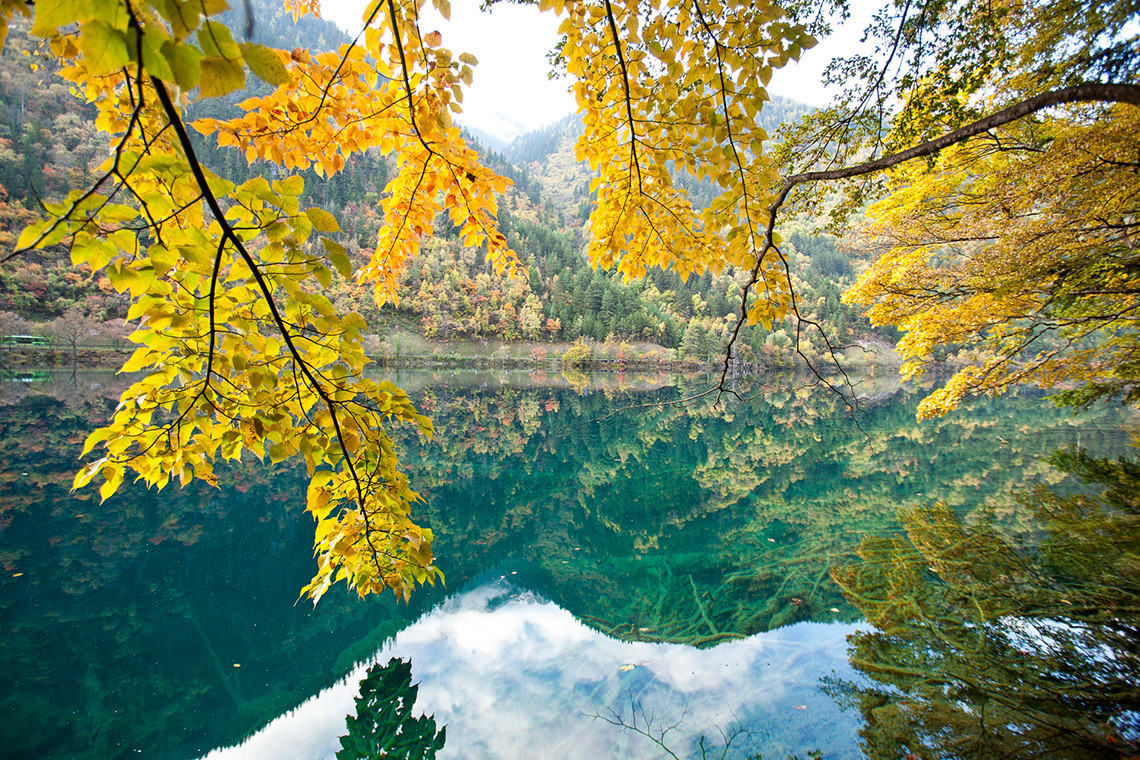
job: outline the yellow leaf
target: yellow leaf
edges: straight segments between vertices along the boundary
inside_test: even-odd
[[[253,450],[258,444],[260,439],[256,432],[255,426],[251,420],[245,419],[240,421],[240,426],[243,444],[248,449]]]
[[[218,56],[214,56],[201,59],[201,70],[199,84],[201,98],[220,97],[245,87],[245,70],[240,61],[236,62],[228,60]]]
[[[340,232],[341,229],[337,220],[332,214],[321,208],[314,207],[304,210],[312,224],[313,228],[321,232]]]
[[[240,46],[243,57],[250,70],[260,79],[271,85],[277,86],[290,82],[290,76],[280,52],[264,45],[245,43]]]
[[[123,470],[117,466],[107,465],[102,468],[101,472],[105,479],[100,489],[100,493],[101,501],[105,501],[116,492],[123,479]]]

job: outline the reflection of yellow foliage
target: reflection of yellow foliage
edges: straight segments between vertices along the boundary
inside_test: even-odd
[[[584,394],[590,385],[590,377],[583,372],[567,369],[562,372],[562,377],[580,394]]]

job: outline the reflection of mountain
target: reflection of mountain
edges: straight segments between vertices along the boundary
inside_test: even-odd
[[[517,570],[527,584],[597,630],[628,640],[714,645],[799,621],[855,620],[826,571],[856,548],[861,537],[890,530],[897,506],[939,498],[963,511],[983,501],[997,505],[1009,487],[1048,472],[1033,458],[1081,436],[1083,444],[1111,448],[1115,426],[1107,414],[1075,420],[1029,398],[975,406],[971,418],[915,426],[911,401],[869,409],[864,438],[829,397],[784,395],[713,410],[708,404],[614,410],[678,397],[672,388],[630,393],[617,387],[580,395],[573,389],[456,388],[439,381],[415,396],[436,422],[436,441],[400,438],[412,476],[427,498],[422,515],[437,533],[436,549],[452,591],[476,579]],[[230,468],[221,491],[197,484],[156,494],[129,487],[101,506],[94,491],[67,493],[82,441],[109,408],[85,379],[64,378],[48,395],[22,397],[0,409],[0,611],[7,632],[0,645],[0,737],[9,758],[120,757],[183,758],[242,736],[342,676],[441,597],[441,590],[424,590],[407,607],[388,598],[360,602],[344,594],[330,593],[316,610],[292,603],[312,572],[312,527],[303,509],[304,471],[266,464]],[[1019,512],[1001,511],[1004,523],[1018,528]],[[1025,427],[1036,434],[1019,438],[1008,431]]]
[[[698,757],[697,744],[703,736],[711,756],[719,758],[725,735],[738,731],[728,756],[801,757],[818,748],[828,760],[860,757],[855,740],[860,724],[857,714],[842,710],[819,690],[820,680],[834,673],[854,677],[843,656],[846,636],[857,630],[854,625],[804,623],[704,650],[674,644],[621,642],[593,630],[562,609],[507,582],[498,581],[463,592],[408,626],[375,655],[381,663],[394,656],[411,660],[420,691],[415,711],[432,714],[439,725],[446,724],[448,741],[439,758],[584,760],[658,758],[665,754],[655,742],[616,721],[650,732],[682,757]],[[348,678],[275,721],[240,746],[209,754],[207,760],[306,760],[330,756],[343,730],[343,716],[351,711],[353,694],[365,668],[362,664]]]

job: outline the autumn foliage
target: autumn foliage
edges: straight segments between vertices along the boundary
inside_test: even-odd
[[[409,516],[418,497],[401,468],[388,428],[403,424],[431,436],[433,427],[399,388],[366,376],[365,318],[330,299],[333,283],[370,288],[377,304],[396,302],[399,284],[426,240],[445,219],[466,248],[480,248],[497,274],[533,276],[499,227],[499,198],[510,182],[467,145],[453,119],[474,76],[475,58],[445,48],[440,33],[420,28],[421,0],[373,0],[363,12],[361,34],[335,52],[286,51],[247,41],[219,19],[226,0],[0,0],[0,37],[14,14],[25,15],[71,89],[88,102],[110,151],[91,181],[62,200],[45,203],[45,217],[20,233],[13,255],[64,245],[74,262],[130,298],[136,350],[123,369],[144,373],[124,394],[113,419],[86,442],[100,454],[75,477],[76,488],[97,481],[105,499],[129,476],[161,489],[172,481],[213,480],[216,459],[301,457],[311,477],[306,504],[316,523],[317,574],[304,591],[315,600],[341,579],[361,595],[386,589],[406,598],[417,584],[438,580],[429,531]],[[595,171],[587,253],[592,265],[635,278],[666,268],[683,278],[739,272],[738,300],[699,331],[675,329],[674,342],[707,352],[710,333],[727,343],[724,372],[744,325],[762,324],[806,359],[813,338],[832,359],[838,354],[816,315],[839,306],[824,295],[807,302],[776,219],[793,188],[893,171],[897,200],[875,210],[882,235],[897,242],[848,298],[875,305],[872,317],[910,332],[902,347],[919,363],[941,342],[974,342],[996,357],[958,375],[973,390],[998,390],[1021,379],[1118,382],[1110,365],[1134,367],[1134,249],[1135,205],[1135,118],[1127,106],[1050,121],[1011,154],[1004,134],[993,152],[971,145],[933,157],[986,131],[984,119],[962,134],[932,135],[1039,90],[1063,95],[1019,111],[995,128],[1060,104],[1140,101],[1130,57],[1114,48],[1076,73],[1128,80],[1105,91],[1055,76],[1069,52],[1117,41],[1131,16],[1123,3],[1106,7],[1092,36],[1069,31],[1070,21],[1095,15],[1081,5],[1056,16],[1036,2],[1023,14],[946,2],[908,22],[909,3],[897,9],[896,48],[919,49],[934,34],[936,58],[893,80],[904,108],[895,118],[888,98],[856,100],[852,109],[820,112],[773,153],[760,117],[772,73],[816,43],[806,24],[766,0],[684,1],[542,0],[541,7],[562,19],[558,62],[569,75],[584,126],[576,154]],[[341,222],[328,208],[303,202],[305,170],[330,178],[367,153],[394,156],[395,169],[375,202],[380,224],[366,261],[354,261],[340,238]],[[221,176],[202,162],[190,130],[274,168],[265,176]],[[184,118],[191,98],[208,102],[242,91],[250,73],[273,89],[242,102],[238,118]],[[536,302],[500,305],[505,329],[553,332],[569,325],[572,309],[541,323]],[[1047,353],[1023,357],[1040,326],[1061,337],[1060,355],[1092,370],[1072,373]],[[968,389],[952,383],[930,408],[947,409]],[[1063,188],[1054,208],[1019,190]],[[712,188],[706,202],[697,205],[685,184],[696,178]],[[1096,323],[1107,354],[1081,355]],[[1000,226],[998,245],[961,245],[958,236],[984,237]],[[664,318],[627,327],[632,333],[667,329]],[[317,3],[294,0],[287,7],[295,15],[317,12]],[[886,70],[861,70],[880,96]],[[990,58],[979,62],[974,39],[995,47]],[[878,157],[857,166],[838,166],[868,151]],[[1101,187],[1121,187],[1105,208]],[[1014,33],[1027,44],[1012,50],[1003,40]],[[694,300],[682,307],[695,313],[709,304]],[[446,18],[449,0],[431,0]],[[1126,391],[1140,373],[1128,368]]]

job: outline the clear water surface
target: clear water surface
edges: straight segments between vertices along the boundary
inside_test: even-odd
[[[669,403],[702,386],[666,377],[403,373],[394,377],[435,420],[435,441],[396,431],[405,462],[425,500],[419,517],[432,527],[447,583],[401,602],[331,593],[315,608],[295,598],[313,571],[303,469],[250,462],[223,468],[220,490],[199,482],[158,492],[128,487],[100,506],[96,490],[68,493],[82,441],[106,416],[125,382],[110,374],[55,372],[11,379],[0,387],[0,754],[5,758],[328,758],[335,755],[359,680],[373,660],[409,659],[419,690],[416,708],[448,728],[442,758],[609,758],[708,757],[898,757],[933,746],[945,757],[1030,756],[1046,747],[1058,757],[1090,757],[1136,740],[1134,692],[1089,698],[1135,676],[1135,653],[1109,642],[1088,618],[991,604],[978,620],[960,609],[998,588],[909,551],[906,534],[924,548],[968,534],[978,556],[1008,544],[1030,559],[1051,528],[1009,492],[1036,483],[1073,487],[1040,457],[1076,444],[1105,457],[1126,452],[1128,418],[1112,408],[1072,416],[1032,394],[981,402],[938,422],[915,423],[916,394],[895,389],[870,394],[854,421],[834,395],[808,388],[773,391],[744,401]],[[899,523],[899,509],[935,504],[924,525]],[[964,736],[981,713],[991,715],[992,735]],[[1067,699],[1054,705],[1040,695],[1060,683]],[[950,622],[927,625],[931,608]],[[1124,559],[1122,578],[1137,575]]]

